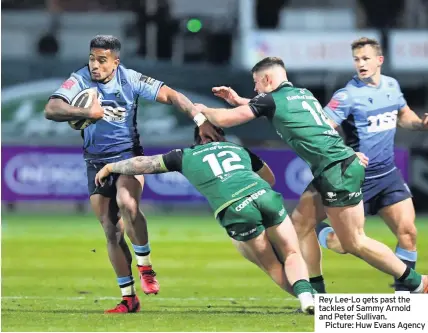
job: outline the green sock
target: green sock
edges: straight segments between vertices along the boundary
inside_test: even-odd
[[[303,293],[308,292],[312,294],[313,292],[313,290],[310,283],[306,280],[304,280],[302,279],[295,282],[292,287],[294,292],[296,296],[298,296]]]
[[[322,275],[314,277],[311,277],[309,280],[312,287],[317,293],[321,294],[326,293],[325,285],[324,280]]]
[[[406,270],[402,276],[397,280],[401,282],[412,291],[413,291],[418,288],[421,284],[422,278],[421,274],[418,273],[412,269],[408,267],[407,266]]]

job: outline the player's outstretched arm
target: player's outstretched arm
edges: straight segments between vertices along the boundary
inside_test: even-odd
[[[160,89],[156,98],[156,101],[161,103],[168,104],[172,104],[181,111],[188,114],[198,124],[200,131],[201,136],[205,136],[210,138],[214,141],[222,141],[222,138],[209,122],[197,122],[195,117],[199,112],[194,104],[183,94],[172,89],[165,85],[163,85]]]
[[[160,89],[156,98],[156,101],[165,104],[172,104],[181,111],[188,114],[192,119],[198,112],[195,107],[193,103],[183,94],[165,85],[163,85]]]
[[[208,108],[202,104],[196,104],[198,111],[205,115],[205,116],[213,125],[224,128],[231,127],[245,123],[256,118],[251,108],[247,105],[240,106],[232,109],[214,108]]]
[[[219,86],[221,87],[214,87],[213,86],[212,91],[215,96],[223,99],[232,106],[238,106],[245,105],[249,104],[250,100],[251,99],[244,98],[239,96],[232,88],[224,86]]]
[[[51,98],[48,102],[45,107],[44,114],[46,119],[58,122],[62,122],[66,121],[75,120],[86,119],[97,120],[102,118],[104,114],[104,111],[99,102],[97,98],[93,98],[92,104],[88,108],[84,108],[76,107],[72,106],[60,98]]]
[[[97,174],[95,178],[95,182],[97,186],[103,185],[107,177],[112,173],[128,175],[150,174],[170,172],[165,166],[163,160],[162,155],[155,155],[153,156],[139,156],[125,160],[105,165]]]
[[[425,113],[424,118],[420,119],[416,113],[412,110],[410,108],[407,104],[404,107],[399,110],[398,119],[398,125],[403,128],[413,130],[428,130],[428,113]]]

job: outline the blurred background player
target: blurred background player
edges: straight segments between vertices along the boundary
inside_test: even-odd
[[[143,149],[140,144],[136,121],[137,104],[140,97],[145,99],[173,105],[190,115],[194,115],[194,107],[192,102],[182,94],[171,89],[162,82],[120,65],[120,56],[121,42],[114,36],[100,35],[93,38],[90,42],[89,64],[74,72],[51,97],[45,108],[45,118],[58,122],[90,118],[96,122],[82,131],[84,155],[87,167],[88,188],[91,206],[102,226],[106,235],[108,254],[116,275],[123,299],[116,307],[105,312],[115,313],[139,312],[140,304],[135,292],[131,266],[132,256],[123,236],[123,227],[119,221],[119,213],[125,222],[125,229],[134,250],[143,291],[147,294],[158,294],[159,285],[152,267],[146,219],[139,206],[144,182],[144,176],[111,175],[105,187],[95,187],[94,176],[107,163],[143,155]],[[101,103],[95,97],[92,104],[88,109],[70,106],[70,102],[81,91],[87,88],[95,88]],[[217,134],[214,130],[210,131],[211,126],[207,123],[203,126],[207,131],[206,135]]]
[[[316,203],[313,207],[319,207],[330,219],[345,250],[362,259],[374,267],[395,277],[413,292],[428,292],[428,276],[422,276],[401,262],[387,246],[366,236],[364,232],[364,209],[362,201],[362,186],[364,179],[363,161],[358,159],[354,151],[350,148],[345,146],[342,139],[333,127],[318,101],[307,89],[295,88],[288,80],[284,64],[281,59],[268,57],[256,64],[252,70],[255,88],[259,95],[251,100],[241,98],[234,93],[231,95],[237,97],[232,102],[241,105],[233,109],[213,109],[199,104],[199,110],[216,126],[229,127],[238,125],[265,115],[272,123],[280,137],[310,166],[314,179],[302,195],[301,199],[292,217],[293,224],[297,214],[305,214],[301,207],[309,200]],[[229,90],[213,89],[217,95],[230,97]],[[301,218],[302,223],[306,223],[313,228],[316,224]]]
[[[333,119],[335,128],[341,127],[346,138],[345,143],[356,151],[364,153],[369,160],[363,185],[364,210],[366,215],[379,215],[399,240],[395,250],[395,255],[413,270],[417,261],[415,214],[410,191],[394,161],[394,139],[397,124],[403,128],[413,130],[428,130],[428,113],[422,121],[408,106],[397,81],[393,78],[381,74],[381,67],[384,61],[381,47],[378,41],[363,37],[351,43],[355,67],[357,73],[344,88],[338,90],[324,110]],[[318,292],[326,292],[321,269],[321,255],[312,226],[326,218],[322,208],[316,205],[317,200],[307,195],[300,203],[293,215],[293,221],[297,229],[303,254],[308,266],[313,286]],[[326,248],[330,248],[339,253],[345,253],[332,227],[323,222],[317,228],[317,234],[321,245]],[[400,291],[410,290],[395,278],[395,290]]]
[[[281,288],[298,297],[301,304],[301,310],[305,313],[314,314],[313,290],[310,285],[306,265],[300,253],[297,237],[292,224],[283,205],[283,199],[281,195],[270,188],[276,182],[272,171],[259,157],[239,145],[228,142],[214,142],[210,139],[199,135],[199,128],[195,127],[195,145],[190,148],[173,150],[163,155],[134,157],[130,159],[105,165],[94,178],[97,185],[106,184],[106,180],[111,174],[134,175],[177,171],[183,174],[208,201],[220,225],[224,227],[236,248],[244,257],[258,266],[274,280]],[[218,129],[219,134],[224,135],[222,130]]]

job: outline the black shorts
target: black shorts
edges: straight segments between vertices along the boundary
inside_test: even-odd
[[[102,169],[106,164],[120,161],[128,159],[137,156],[143,156],[143,148],[137,151],[132,150],[119,153],[106,155],[102,156],[95,156],[85,155],[85,159],[87,167],[87,171],[88,191],[90,196],[96,194],[100,194],[105,197],[112,198],[116,198],[116,182],[120,174],[110,174],[104,186],[100,187],[95,185],[95,177],[98,171]]]
[[[366,215],[376,215],[379,211],[381,209],[412,197],[410,190],[398,169],[396,169],[391,172],[382,176],[368,179],[366,178],[363,184],[363,191],[364,209]]]

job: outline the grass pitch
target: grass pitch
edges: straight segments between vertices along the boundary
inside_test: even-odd
[[[103,310],[114,306],[121,298],[114,273],[108,260],[102,228],[93,216],[41,216],[9,214],[2,217],[2,309],[1,331],[313,331],[313,317],[297,313],[298,302],[280,289],[254,265],[246,261],[235,251],[226,234],[213,218],[206,216],[195,217],[171,216],[148,216],[153,263],[161,286],[159,295],[145,296],[141,291],[137,278],[136,285],[142,305],[141,313],[126,315],[104,315]],[[324,250],[324,272],[328,291],[334,293],[390,293],[394,291],[388,286],[393,280],[351,256],[341,256]],[[428,218],[419,218],[417,222],[418,232],[418,271],[428,273]],[[395,248],[395,239],[381,220],[374,218],[367,222],[367,234]],[[134,277],[138,276],[134,268]]]

